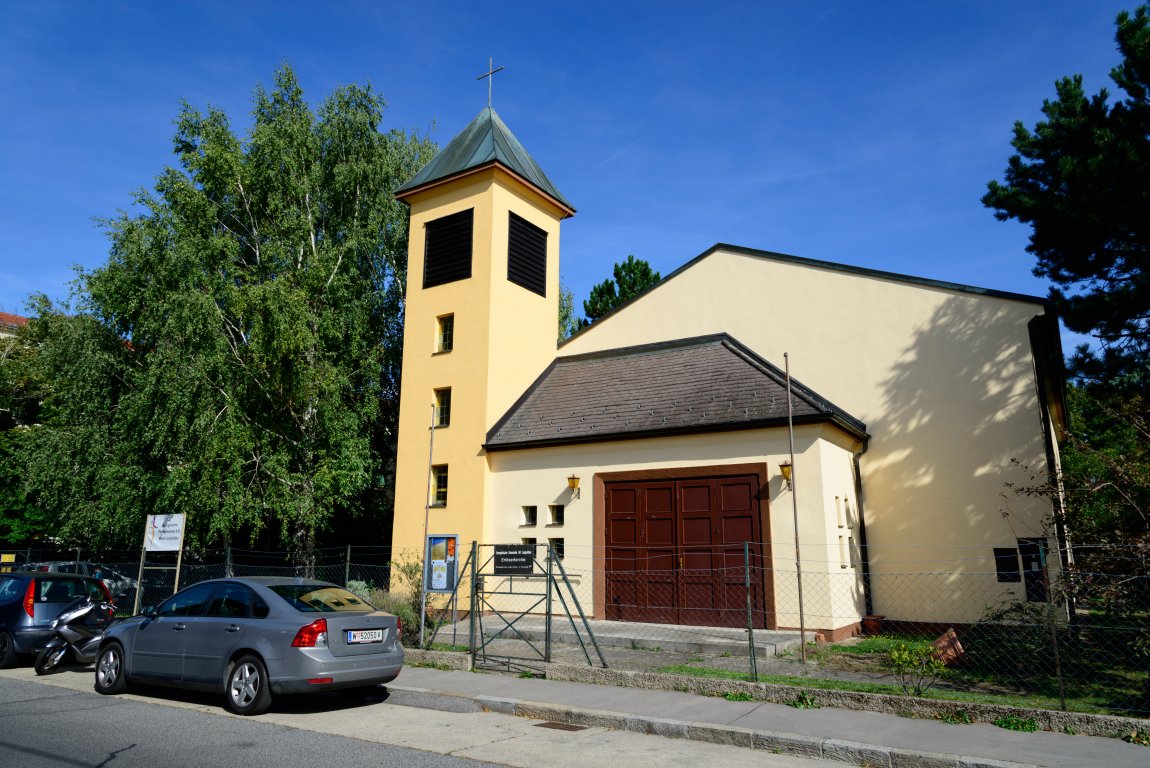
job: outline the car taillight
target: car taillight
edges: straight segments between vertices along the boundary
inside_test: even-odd
[[[108,602],[114,602],[111,594],[109,589],[104,581],[98,579],[97,582],[102,590],[105,596],[105,600]]]
[[[403,632],[402,618],[396,616],[396,638],[402,638]]]
[[[34,618],[35,586],[35,580],[30,580],[25,593],[23,604],[24,609],[28,616]]]
[[[320,618],[303,627],[298,630],[292,643],[292,647],[326,647],[327,643],[327,623],[325,618]]]

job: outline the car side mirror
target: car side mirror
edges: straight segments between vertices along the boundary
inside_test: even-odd
[[[148,605],[141,608],[141,615],[150,618],[155,618],[158,616],[158,612],[156,606],[152,605]]]

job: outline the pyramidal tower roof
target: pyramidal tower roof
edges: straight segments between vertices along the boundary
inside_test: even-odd
[[[514,174],[569,211],[568,215],[574,214],[574,208],[560,192],[492,108],[487,107],[433,159],[409,180],[396,190],[397,198],[402,199],[420,189],[481,168],[497,164]]]

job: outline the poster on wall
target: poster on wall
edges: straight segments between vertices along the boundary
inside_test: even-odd
[[[458,568],[457,549],[458,535],[431,535],[427,537],[425,557],[424,590],[431,592],[443,592],[450,593],[455,589]]]

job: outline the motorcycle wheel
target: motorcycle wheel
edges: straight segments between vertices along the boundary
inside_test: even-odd
[[[35,661],[34,667],[36,675],[45,675],[57,671],[67,654],[68,649],[67,646],[45,648],[39,653]]]

